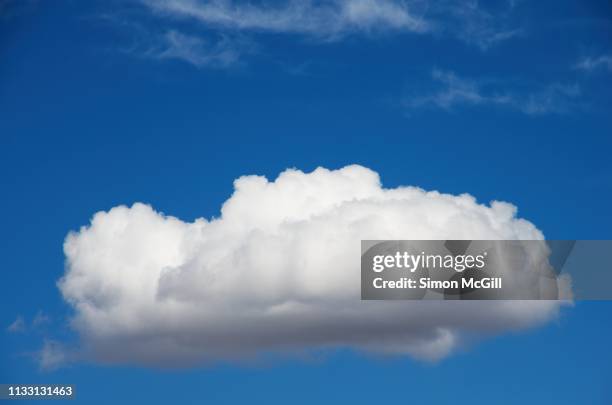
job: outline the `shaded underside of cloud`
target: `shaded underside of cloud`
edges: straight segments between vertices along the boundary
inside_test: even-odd
[[[139,203],[96,213],[89,225],[69,234],[65,240],[66,272],[59,284],[62,294],[75,310],[72,326],[80,333],[82,356],[98,362],[185,366],[204,362],[251,359],[266,353],[294,354],[316,349],[346,347],[369,352],[439,360],[454,350],[466,335],[477,336],[530,327],[554,317],[560,304],[553,302],[385,302],[360,300],[360,239],[543,239],[542,233],[530,222],[516,217],[516,208],[508,203],[494,202],[489,206],[479,204],[469,195],[448,195],[412,187],[383,188],[376,172],[360,166],[350,166],[337,170],[318,169],[310,173],[289,169],[272,182],[261,176],[245,176],[235,180],[233,195],[222,205],[220,217],[187,222],[155,211],[152,207]]]

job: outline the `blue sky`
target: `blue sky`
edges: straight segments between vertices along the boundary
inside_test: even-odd
[[[235,403],[250,400],[283,403],[399,401],[409,397],[420,401],[489,403],[494,394],[500,403],[608,403],[612,396],[605,379],[610,373],[611,305],[606,302],[579,302],[542,327],[475,341],[435,365],[406,358],[382,359],[348,350],[334,351],[309,360],[283,359],[251,366],[228,364],[173,370],[79,362],[56,370],[41,371],[34,357],[45,341],[78,342],[78,336],[67,326],[72,312],[55,285],[64,272],[63,240],[68,232],[86,224],[95,212],[140,201],[184,220],[219,216],[219,208],[232,192],[232,180],[247,173],[274,177],[290,166],[309,172],[319,166],[336,168],[355,163],[377,170],[385,187],[409,185],[456,194],[468,192],[484,203],[497,199],[511,202],[550,239],[610,239],[612,190],[612,110],[612,10],[606,1],[556,2],[503,2],[460,7],[448,1],[435,6],[422,1],[369,18],[333,13],[294,14],[282,3],[251,5],[254,9],[289,18],[287,24],[272,24],[238,7],[225,9],[224,21],[184,14],[173,9],[160,11],[154,2],[8,2],[0,10],[0,169],[3,242],[0,248],[4,260],[0,344],[0,379],[4,382],[56,382],[77,384],[79,403],[107,403],[121,393],[131,401],[141,397],[148,403]],[[5,329],[21,315],[26,330],[14,334]]]

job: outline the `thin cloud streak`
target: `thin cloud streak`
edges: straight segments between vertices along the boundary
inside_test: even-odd
[[[485,10],[476,2],[463,2],[451,1],[434,3],[424,0],[334,0],[320,2],[306,1],[291,1],[272,4],[267,2],[257,5],[249,3],[225,0],[202,1],[188,0],[142,0],[142,4],[158,16],[179,19],[189,19],[200,23],[207,28],[220,31],[262,32],[292,34],[298,34],[325,41],[335,41],[352,34],[367,34],[385,32],[444,35],[450,36],[485,50],[504,41],[523,35],[524,31],[520,28],[510,24],[510,16],[513,6],[498,15]]]
[[[142,0],[153,11],[163,16],[194,19],[212,28],[236,30],[305,34],[320,37],[331,38],[358,31],[395,30],[421,33],[429,30],[428,23],[420,16],[413,12],[407,3],[388,0],[340,0],[317,4],[310,1],[291,1],[281,6],[262,5],[258,6],[248,3],[241,3],[229,1],[211,1],[199,2],[191,0]]]
[[[181,60],[200,68],[204,67],[225,68],[236,65],[240,63],[242,53],[250,52],[244,42],[234,40],[227,36],[223,36],[215,42],[197,36],[187,35],[175,30],[172,30],[165,33],[161,38],[160,43],[157,47],[146,52],[147,56],[159,59],[174,59]]]
[[[612,55],[602,55],[597,57],[589,57],[585,58],[579,62],[576,66],[576,68],[587,71],[591,71],[602,68],[612,72]]]
[[[19,315],[6,329],[9,333],[23,333],[28,332],[39,331],[49,324],[51,324],[52,320],[50,316],[39,310],[33,318],[31,322],[28,322],[23,316]]]
[[[427,107],[437,108],[449,111],[456,107],[463,106],[498,106],[513,109],[532,116],[550,114],[560,114],[569,112],[575,104],[574,99],[580,95],[580,87],[575,84],[569,84],[553,83],[533,91],[526,92],[507,89],[503,87],[503,82],[493,83],[481,80],[459,77],[454,72],[435,69],[432,72],[432,79],[441,85],[437,90],[425,95],[418,95],[411,97],[404,102],[405,106],[413,109]]]
[[[477,1],[464,1],[458,2],[453,0],[434,4],[429,14],[435,17],[440,24],[440,30],[470,45],[478,47],[481,51],[485,51],[508,40],[526,35],[524,29],[513,24],[512,17],[514,7],[511,3],[507,9],[494,14],[483,9]]]

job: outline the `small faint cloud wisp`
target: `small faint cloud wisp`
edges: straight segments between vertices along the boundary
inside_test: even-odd
[[[61,343],[53,340],[45,340],[42,349],[35,354],[38,365],[41,370],[48,371],[64,366],[69,363],[69,353]]]
[[[7,327],[7,331],[11,333],[17,333],[24,332],[26,329],[26,325],[23,316],[19,316]]]
[[[51,317],[41,311],[38,311],[32,321],[32,326],[33,328],[37,328],[42,327],[50,323],[51,323]]]
[[[225,68],[239,64],[243,53],[251,52],[252,50],[245,41],[241,41],[232,39],[228,36],[223,36],[215,42],[198,36],[187,35],[175,30],[169,30],[161,38],[159,45],[145,52],[145,55],[157,59],[172,59],[181,60],[200,68],[204,67]]]
[[[507,7],[495,13],[484,9],[477,1],[447,1],[437,3],[430,8],[430,14],[435,15],[440,29],[455,37],[469,45],[473,45],[485,51],[508,40],[526,35],[525,29],[516,25],[512,18],[515,6],[510,3]]]
[[[16,317],[16,319],[5,329],[11,333],[21,333],[34,331],[38,331],[45,326],[51,323],[51,318],[46,314],[42,311],[39,310],[33,318],[31,322],[26,321],[24,317],[20,315]]]
[[[605,69],[610,72],[612,72],[612,54],[607,55],[601,55],[597,57],[587,57],[581,60],[575,67],[578,69],[586,71],[591,71],[599,69]]]
[[[431,75],[434,82],[438,84],[436,89],[425,94],[417,94],[406,98],[403,104],[410,109],[425,108],[436,108],[448,111],[460,106],[497,106],[509,108],[531,116],[539,115],[568,113],[576,105],[575,100],[580,94],[580,87],[575,84],[568,84],[554,83],[531,90],[512,90],[506,82],[498,80],[490,80],[466,78],[458,76],[455,72],[433,69]]]

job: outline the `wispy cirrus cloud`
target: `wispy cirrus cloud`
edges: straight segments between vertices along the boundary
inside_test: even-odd
[[[302,1],[292,1],[272,4],[266,3],[256,5],[251,3],[222,0],[205,1],[183,0],[143,0],[143,4],[159,15],[173,17],[193,19],[212,28],[251,31],[305,34],[320,37],[335,37],[358,31],[395,30],[414,32],[424,32],[430,29],[428,22],[408,2],[388,0],[339,0],[322,2]]]
[[[199,36],[187,35],[175,30],[170,30],[163,34],[157,45],[147,51],[144,55],[158,59],[172,59],[181,60],[191,64],[199,68],[205,67],[224,68],[239,64],[244,53],[250,53],[253,49],[247,42],[224,36],[217,40],[212,40]]]
[[[437,108],[449,111],[456,107],[465,106],[498,106],[513,109],[528,115],[560,114],[569,112],[576,104],[575,100],[580,94],[580,87],[575,84],[552,83],[535,89],[523,90],[512,89],[508,82],[501,80],[474,79],[461,77],[451,71],[434,69],[431,74],[434,81],[437,85],[436,89],[426,94],[419,94],[408,97],[403,104],[410,108],[420,108],[424,107]]]
[[[303,39],[311,43],[336,43],[350,36],[360,35],[366,37],[406,34],[453,38],[484,51],[507,40],[523,35],[524,29],[513,25],[512,15],[513,5],[493,11],[484,9],[477,1],[463,2],[453,0],[434,2],[427,0],[294,0],[253,2],[232,0],[140,0],[141,9],[147,17],[154,17],[155,25],[146,19],[139,19],[143,14],[129,14],[132,22],[113,17],[109,20],[118,20],[121,26],[137,26],[149,36],[143,42],[150,44],[143,52],[142,47],[135,47],[135,53],[159,59],[178,59],[198,67],[229,67],[243,60],[246,54],[252,53],[252,47],[264,34],[291,35],[297,40]],[[246,47],[243,40],[250,44]]]
[[[595,57],[587,57],[581,60],[575,67],[582,70],[588,71],[592,71],[598,69],[605,69],[612,72],[612,54],[606,54]]]
[[[52,322],[50,316],[39,310],[32,319],[29,323],[23,316],[19,315],[16,318],[6,329],[10,333],[19,333],[35,331],[39,331],[47,325]]]
[[[195,33],[187,33],[177,29],[161,27],[152,27],[139,21],[115,14],[105,14],[98,17],[106,22],[120,27],[131,35],[131,44],[120,49],[121,53],[129,54],[134,56],[156,60],[178,60],[192,65],[198,68],[228,68],[242,65],[244,56],[256,52],[257,48],[256,44],[247,37],[234,33],[199,32]]]
[[[238,31],[242,32],[296,34],[327,41],[340,39],[350,34],[366,34],[386,32],[441,35],[447,35],[485,50],[508,39],[522,35],[524,31],[512,23],[513,6],[509,2],[507,7],[492,12],[485,9],[476,1],[451,1],[433,2],[426,0],[358,0],[290,1],[256,3],[226,0],[141,0],[142,4],[155,15],[170,20],[187,20],[196,22],[209,29],[220,31]]]
[[[581,95],[581,87],[577,84],[572,84],[552,83],[541,89],[521,97],[520,95],[516,96],[514,100],[514,107],[529,115],[561,114],[571,112],[578,104],[575,99]]]
[[[294,1],[270,3],[264,2],[256,4],[226,0],[198,1],[192,0],[141,0],[144,9],[156,17],[157,26],[134,19],[118,17],[112,14],[103,16],[107,20],[133,30],[136,36],[135,44],[124,51],[128,53],[159,60],[175,59],[188,63],[198,68],[228,68],[242,63],[246,55],[253,54],[258,47],[253,37],[260,33],[291,34],[324,42],[333,42],[353,33],[398,32],[426,33],[430,28],[425,20],[408,2],[388,0],[336,0],[319,2],[305,1]]]
[[[477,0],[465,1],[457,1],[451,0],[432,3],[428,14],[437,22],[437,29],[468,44],[473,45],[484,51],[505,41],[526,35],[526,31],[515,23],[513,19],[515,4],[511,2],[495,12],[489,11],[482,7]]]

